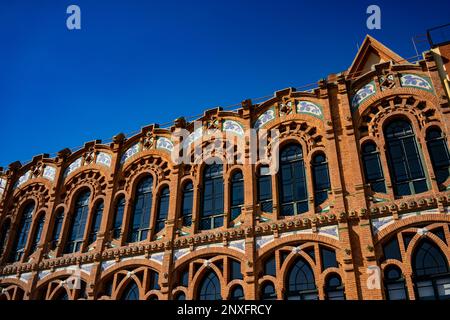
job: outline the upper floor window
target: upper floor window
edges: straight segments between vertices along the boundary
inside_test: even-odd
[[[66,244],[65,253],[78,252],[81,248],[83,241],[85,230],[85,228],[89,210],[90,191],[84,191],[78,195],[75,203],[74,212],[72,216],[71,222],[69,230],[69,235]]]
[[[53,250],[55,249],[58,243],[63,224],[64,218],[64,210],[60,208],[57,212],[54,222],[52,236],[50,244],[50,249]]]
[[[6,220],[3,224],[0,230],[0,256],[2,255],[5,250],[5,248],[9,234],[10,230],[10,221],[8,220]]]
[[[118,239],[120,236],[122,229],[122,223],[125,207],[125,197],[121,194],[116,202],[114,217],[114,222],[112,235],[114,239]]]
[[[296,144],[292,144],[283,148],[280,155],[279,187],[280,191],[281,213],[282,216],[290,216],[300,214],[308,211],[308,200],[307,187],[302,149],[300,145]]]
[[[326,201],[328,197],[328,191],[331,189],[329,173],[327,160],[324,154],[318,154],[313,158],[312,163],[312,168],[314,187],[314,194],[315,206],[320,205]]]
[[[223,226],[224,220],[224,194],[223,171],[223,165],[220,163],[214,163],[205,167],[203,175],[203,198],[199,229],[204,230],[217,228]]]
[[[241,171],[237,171],[232,175],[231,182],[231,220],[235,219],[241,214],[241,210],[244,203],[244,182],[243,175]]]
[[[92,221],[90,234],[89,235],[89,243],[94,243],[92,242],[96,241],[98,232],[100,229],[101,222],[104,208],[104,204],[102,200],[100,203],[98,203],[95,209]]]
[[[15,261],[19,261],[22,257],[24,253],[32,220],[32,217],[35,206],[34,202],[27,205],[23,211],[21,217],[20,223],[18,227],[19,231],[15,238],[15,242],[12,248],[10,261],[14,262]]]
[[[371,141],[364,144],[362,148],[362,158],[364,170],[364,174],[366,181],[370,186],[371,190],[374,192],[382,193],[386,193],[386,189],[385,180],[381,163],[380,159],[380,155],[376,145]]]
[[[34,233],[34,237],[31,248],[30,249],[30,253],[32,253],[36,250],[41,238],[43,229],[44,228],[45,218],[45,214],[43,213],[41,213],[37,221]]]
[[[164,229],[166,220],[168,215],[169,205],[169,195],[170,197],[169,186],[168,188],[167,186],[162,189],[159,197],[159,201],[157,214],[155,228],[155,233],[157,233],[162,230]]]
[[[182,225],[185,226],[191,226],[192,222],[193,206],[193,186],[192,182],[189,181],[189,182],[185,184],[183,189],[182,206]]]
[[[433,128],[428,130],[426,137],[427,144],[433,168],[436,178],[438,184],[444,183],[449,177],[450,159],[447,143],[444,136],[439,128]]]
[[[152,206],[152,195],[153,179],[149,176],[145,176],[139,183],[136,189],[133,212],[130,221],[130,227],[128,241],[131,242],[136,242],[141,241],[146,239],[148,235],[149,229],[150,218]]]
[[[397,196],[401,196],[415,194],[427,191],[428,187],[424,170],[412,126],[410,123],[404,120],[395,120],[388,125],[385,129],[385,137],[387,144],[387,150],[388,158],[392,175],[392,180],[394,188],[394,192]]]
[[[270,168],[267,166],[260,166],[257,177],[258,181],[258,201],[262,212],[273,213],[272,194],[272,179],[270,173]]]

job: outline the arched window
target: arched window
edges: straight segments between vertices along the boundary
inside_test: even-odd
[[[384,270],[384,282],[386,297],[387,300],[407,300],[408,298],[406,287],[404,278],[400,270],[397,266],[390,266]]]
[[[63,209],[59,209],[56,215],[53,228],[52,237],[50,244],[50,249],[53,250],[55,249],[58,243],[64,219],[64,211]]]
[[[300,258],[291,267],[287,277],[288,282],[286,286],[287,289],[286,294],[286,298],[289,300],[318,300],[318,296],[313,270],[309,265],[304,259]]]
[[[417,294],[417,298],[421,300],[443,300],[450,299],[450,293],[448,288],[450,287],[450,275],[448,267],[448,263],[446,257],[436,245],[428,240],[422,240],[415,250],[412,261],[412,265],[413,269],[415,286]]]
[[[273,213],[272,192],[272,179],[270,174],[270,170],[268,166],[260,166],[257,177],[258,181],[258,201],[262,212]]]
[[[312,163],[312,167],[314,187],[314,194],[315,206],[320,205],[325,202],[328,197],[328,191],[331,189],[329,173],[327,160],[324,154],[319,154],[313,157]]]
[[[183,226],[187,226],[185,227],[191,226],[192,222],[193,206],[193,186],[192,182],[189,181],[189,182],[185,184],[183,189],[182,206],[182,222]]]
[[[186,300],[186,296],[185,296],[184,292],[178,292],[175,296],[175,298],[173,299],[178,300]]]
[[[89,208],[90,191],[86,190],[78,195],[77,199],[75,203],[74,211],[72,215],[69,231],[69,235],[66,244],[65,253],[70,253],[77,252],[81,249],[81,245],[82,245]]]
[[[220,282],[217,276],[213,271],[209,271],[205,276],[199,287],[199,300],[222,300],[221,293],[221,289]]]
[[[205,167],[203,175],[203,196],[201,216],[199,228],[201,230],[205,230],[217,228],[223,226],[224,220],[224,194],[223,171],[223,165],[219,163],[214,163]]]
[[[411,124],[403,120],[395,120],[388,125],[385,130],[385,136],[387,144],[387,150],[389,165],[391,172],[394,191],[397,196],[401,196],[421,193],[427,191],[428,187],[425,174],[417,145],[415,136]]]
[[[127,286],[122,294],[122,296],[121,300],[139,300],[139,290],[137,284],[133,281],[131,281]]]
[[[58,293],[54,299],[54,300],[58,300],[62,301],[65,300],[69,300],[69,297],[67,291],[65,289],[61,289],[59,295]]]
[[[263,284],[263,285],[261,289],[261,300],[277,300],[277,296],[274,285],[271,282],[267,281]]]
[[[371,191],[379,193],[386,193],[386,189],[385,180],[381,163],[380,159],[380,155],[376,144],[371,141],[364,143],[362,150],[362,158],[366,183],[370,185]]]
[[[281,169],[279,173],[279,184],[281,207],[281,216],[290,216],[300,214],[308,211],[308,200],[306,179],[305,172],[302,149],[298,144],[291,144],[282,149],[280,159]]]
[[[136,189],[133,212],[132,216],[130,220],[130,228],[128,240],[130,242],[136,242],[144,240],[147,238],[149,230],[150,219],[152,204],[152,191],[153,179],[149,176],[145,176],[139,183]]]
[[[18,227],[19,231],[15,238],[15,241],[11,253],[10,261],[14,262],[15,261],[19,261],[23,256],[28,237],[29,232],[32,220],[32,216],[35,206],[34,202],[27,204],[22,213],[20,223]]]
[[[345,300],[345,298],[344,289],[342,284],[341,279],[338,275],[334,274],[333,274],[329,276],[328,277],[325,287],[325,291],[326,299],[329,300]]]
[[[34,233],[34,237],[31,248],[30,249],[30,253],[36,252],[35,251],[36,249],[39,244],[44,226],[45,220],[45,214],[43,213],[41,213],[37,221]]]
[[[439,128],[433,128],[428,130],[426,137],[427,145],[431,160],[437,183],[440,184],[446,181],[449,176],[450,161],[450,157],[446,140]]]
[[[241,171],[237,171],[232,175],[231,182],[231,220],[235,219],[241,214],[241,210],[244,203],[244,182],[243,175]]]
[[[242,287],[243,286],[237,285],[233,287],[230,294],[230,300],[244,300],[244,293]]]
[[[162,230],[164,229],[166,220],[168,215],[169,205],[169,195],[170,197],[169,186],[168,188],[167,186],[162,189],[160,194],[159,199],[157,214],[155,228],[155,233],[157,233]]]
[[[98,203],[95,209],[94,214],[92,221],[91,227],[91,231],[89,235],[89,243],[93,243],[97,239],[97,235],[100,228],[103,212],[104,208],[104,204],[102,200],[100,203]]]
[[[0,256],[2,255],[5,250],[6,245],[10,230],[10,220],[6,220],[3,224],[1,229],[0,232]]]
[[[112,235],[114,239],[118,239],[120,236],[122,227],[122,223],[125,207],[125,197],[122,195],[120,195],[117,201],[116,200],[114,219],[114,223],[113,228]]]
[[[159,282],[159,273],[158,273],[154,271],[150,271],[149,274],[149,278],[148,276],[149,282],[149,289],[152,290],[158,290],[160,289]]]

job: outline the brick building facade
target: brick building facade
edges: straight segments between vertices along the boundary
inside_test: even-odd
[[[143,128],[139,134],[129,137],[119,134],[108,144],[93,140],[77,151],[63,150],[54,158],[41,154],[25,165],[16,162],[0,173],[0,299],[284,299],[409,299],[450,297],[450,192],[449,157],[446,139],[450,124],[450,105],[435,53],[427,52],[419,62],[409,63],[368,35],[348,71],[319,80],[317,88],[303,92],[290,88],[278,91],[268,100],[258,103],[246,99],[238,110],[226,111],[219,108],[206,111],[198,121],[199,127],[179,117],[169,129],[151,125]],[[262,136],[249,134],[251,128],[258,131],[278,129],[278,137],[268,131],[267,159],[278,156],[280,170],[272,172],[262,157],[249,162],[251,146]],[[224,133],[244,142],[226,149],[233,160],[239,157],[246,160],[236,164],[218,150]],[[177,163],[173,157],[181,145],[187,146],[192,163]],[[214,163],[197,160],[190,143],[200,147],[202,159],[215,159]],[[183,129],[191,134],[183,139],[175,133]],[[214,139],[203,133],[208,129],[216,133]]]

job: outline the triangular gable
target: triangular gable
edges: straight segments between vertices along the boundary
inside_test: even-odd
[[[357,77],[371,70],[371,66],[382,62],[391,61],[391,60],[397,63],[400,63],[406,61],[400,56],[372,37],[367,35],[354,60],[351,66],[348,71],[348,75],[351,77]]]

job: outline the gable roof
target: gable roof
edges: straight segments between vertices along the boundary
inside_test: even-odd
[[[363,43],[354,59],[352,64],[348,70],[348,75],[351,77],[357,77],[369,71],[372,65],[377,64],[381,62],[391,61],[391,60],[397,63],[400,63],[405,60],[400,56],[378,41],[374,38],[367,34]]]

